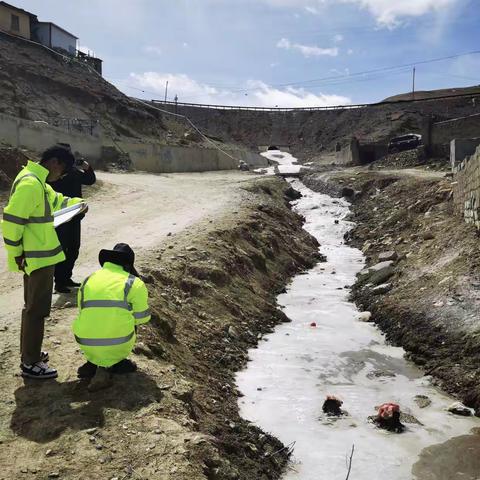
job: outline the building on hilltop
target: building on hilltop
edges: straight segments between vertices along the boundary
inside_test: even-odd
[[[61,27],[51,22],[47,22],[39,21],[36,15],[0,0],[0,31],[30,40],[62,53],[70,55],[79,61],[87,65],[101,75],[102,73],[102,60],[88,53],[85,53],[77,49],[78,38]]]
[[[72,55],[76,55],[77,49],[77,42],[78,38],[52,22],[36,22],[33,27],[32,36],[32,40],[53,49],[57,49],[65,51]]]
[[[0,29],[10,34],[22,37],[30,40],[32,27],[37,21],[36,15],[22,9],[18,8],[3,1],[0,1]]]

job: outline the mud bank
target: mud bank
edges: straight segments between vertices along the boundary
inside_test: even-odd
[[[391,343],[404,347],[409,357],[424,369],[442,389],[456,396],[469,406],[478,410],[480,406],[480,373],[478,369],[480,358],[479,300],[480,281],[478,237],[473,229],[463,223],[462,219],[454,216],[450,180],[440,173],[419,169],[387,171],[370,171],[363,169],[349,169],[320,177],[310,176],[305,181],[310,188],[323,190],[325,181],[338,192],[347,187],[354,193],[352,218],[357,225],[348,238],[350,244],[363,250],[367,258],[367,266],[375,265],[391,254],[394,262],[391,269],[382,280],[384,288],[374,291],[375,285],[367,285],[368,281],[358,281],[354,289],[353,297],[360,308],[372,312],[372,320],[380,326]]]
[[[277,324],[288,320],[276,307],[275,299],[291,276],[314,265],[319,259],[317,242],[302,229],[303,219],[291,211],[289,202],[294,194],[285,182],[276,178],[252,179],[246,176],[243,196],[238,208],[214,220],[206,221],[177,235],[138,260],[138,268],[149,288],[153,315],[151,324],[141,330],[133,358],[139,366],[138,374],[115,377],[111,389],[89,394],[84,383],[76,380],[75,369],[83,360],[73,341],[63,343],[57,338],[67,338],[74,313],[71,304],[58,302],[46,330],[46,345],[62,362],[62,378],[40,384],[25,383],[20,379],[2,379],[2,386],[7,394],[1,404],[1,425],[0,479],[35,478],[96,479],[159,478],[172,480],[221,479],[270,479],[279,477],[287,461],[287,454],[280,442],[239,417],[234,375],[247,362],[247,351]],[[1,358],[3,366],[10,366],[11,345]]]

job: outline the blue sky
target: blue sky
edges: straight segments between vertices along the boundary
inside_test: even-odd
[[[13,4],[37,14],[41,20],[53,21],[79,37],[79,45],[92,51],[104,60],[104,76],[127,94],[144,98],[164,98],[165,81],[169,81],[169,100],[178,95],[179,101],[206,103],[293,107],[372,102],[411,90],[412,67],[361,75],[357,73],[480,50],[480,0],[88,0],[76,1],[54,0],[9,0]],[[430,89],[480,84],[480,53],[443,61],[417,65],[417,89]]]

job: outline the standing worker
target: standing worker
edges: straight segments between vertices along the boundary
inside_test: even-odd
[[[137,326],[148,322],[151,318],[148,306],[148,291],[143,281],[139,278],[134,266],[135,254],[127,244],[119,243],[111,250],[101,250],[99,254],[99,262],[102,267],[84,280],[78,293],[78,302],[79,314],[72,325],[75,338],[87,360],[78,370],[78,377],[83,378],[92,378],[96,373],[97,367],[108,368],[111,373],[128,373],[136,371],[136,365],[126,358],[131,352],[135,343]]]
[[[57,227],[56,231],[66,257],[65,261],[58,263],[55,267],[55,290],[59,293],[70,293],[70,287],[79,287],[81,283],[77,283],[72,280],[72,276],[74,265],[78,257],[81,243],[81,221],[85,215],[77,215],[71,221]],[[89,163],[81,159],[79,162],[75,162],[75,166],[63,176],[59,179],[49,182],[52,188],[57,192],[69,197],[82,197],[82,185],[92,185],[96,182],[96,177],[93,169]],[[65,143],[65,147],[70,149],[69,145]]]
[[[60,146],[54,146],[44,152],[39,163],[29,161],[16,177],[11,190],[9,201],[3,212],[2,229],[3,237],[8,256],[9,271],[24,272],[24,296],[25,304],[22,311],[21,334],[21,374],[25,377],[42,379],[57,377],[57,371],[48,365],[48,353],[41,351],[44,333],[44,319],[50,314],[53,284],[54,265],[63,261],[65,257],[54,227],[53,211],[82,202],[82,198],[68,198],[54,191],[46,182],[56,180],[73,166],[74,158],[70,151]]]

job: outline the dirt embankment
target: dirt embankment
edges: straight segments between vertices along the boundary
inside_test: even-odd
[[[378,324],[392,343],[403,346],[410,358],[423,367],[447,392],[456,395],[472,408],[480,409],[480,330],[478,320],[480,312],[480,247],[476,231],[453,214],[451,180],[442,173],[413,169],[389,171],[371,171],[356,168],[330,175],[329,182],[339,192],[346,187],[355,191],[352,220],[358,224],[347,240],[366,254],[368,267],[384,260],[392,259],[392,264],[379,275],[361,280],[356,285],[353,295],[360,308],[372,312],[372,320]],[[315,177],[309,177],[306,182],[313,188],[321,188],[324,181],[319,183]],[[380,282],[383,286],[374,290]]]
[[[89,394],[85,384],[75,379],[75,368],[83,361],[72,339],[67,341],[74,312],[68,303],[61,309],[55,309],[47,328],[46,345],[61,362],[62,377],[58,381],[30,384],[18,379],[4,378],[2,388],[7,394],[2,403],[0,478],[125,479],[129,478],[196,479],[278,479],[287,461],[287,454],[280,442],[239,417],[237,403],[239,393],[234,386],[234,373],[247,362],[247,349],[254,347],[263,334],[270,332],[277,323],[287,320],[275,304],[276,296],[291,275],[314,264],[318,259],[318,244],[302,228],[302,218],[290,210],[288,203],[293,194],[284,181],[274,178],[245,182],[246,200],[230,215],[170,237],[169,241],[137,263],[148,286],[153,316],[150,324],[142,329],[133,359],[140,365],[137,374],[116,377],[111,389]],[[1,357],[3,368],[14,368],[15,361],[9,354]]]

